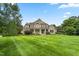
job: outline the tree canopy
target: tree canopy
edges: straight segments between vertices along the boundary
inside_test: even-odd
[[[13,4],[13,5],[10,3],[0,3],[0,34],[5,36],[8,35],[16,35],[20,33],[22,29],[22,25],[21,24],[22,18],[20,12],[19,13],[20,10],[17,4]]]
[[[70,17],[68,19],[64,20],[62,26],[61,24],[62,28],[64,34],[75,35],[79,35],[79,16],[74,16]]]

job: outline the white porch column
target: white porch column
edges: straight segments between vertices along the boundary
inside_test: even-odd
[[[43,34],[41,32],[41,28],[39,31],[39,34]]]
[[[33,32],[35,34],[36,33],[35,30],[35,28]]]
[[[21,32],[23,34],[25,34],[23,29]]]
[[[44,31],[44,34],[46,34],[46,28]]]

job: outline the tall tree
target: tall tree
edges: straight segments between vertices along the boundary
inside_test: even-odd
[[[20,10],[17,4],[15,4],[11,6],[12,11],[13,11],[12,15],[15,21],[15,22],[17,29],[17,30],[18,35],[21,31],[22,29],[21,20],[22,22],[22,17],[19,11],[20,11]]]
[[[21,24],[22,18],[20,12],[19,13],[20,10],[17,4],[12,5],[11,3],[3,3],[5,4],[0,4],[0,24],[1,30],[0,28],[0,33],[2,33],[2,35],[18,35],[16,34],[20,33],[21,29],[22,29],[22,25]]]

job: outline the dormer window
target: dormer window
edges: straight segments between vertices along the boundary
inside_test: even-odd
[[[35,23],[38,24],[40,23]]]
[[[26,28],[29,28],[30,26],[31,25],[26,25]]]

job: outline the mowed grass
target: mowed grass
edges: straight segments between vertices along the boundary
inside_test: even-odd
[[[0,55],[3,56],[79,56],[79,36],[75,36],[61,35],[27,35],[23,36],[16,36],[4,37],[0,37]]]

